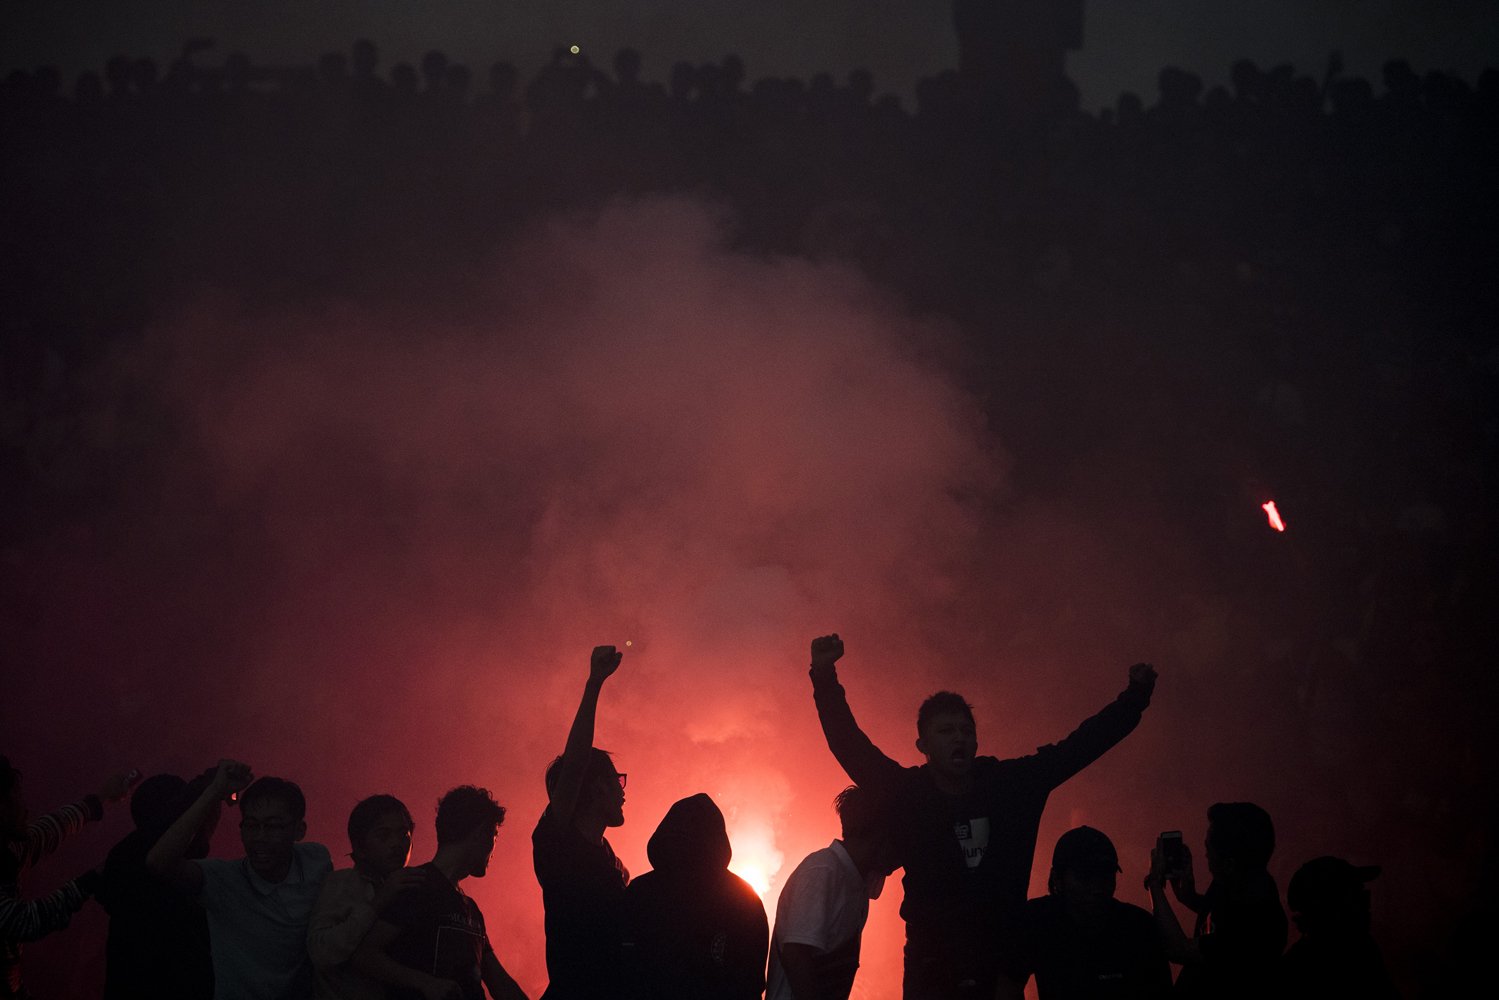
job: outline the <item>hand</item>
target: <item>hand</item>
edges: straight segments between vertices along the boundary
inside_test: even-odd
[[[109,776],[96,794],[101,801],[108,803],[118,802],[125,798],[131,789],[141,780],[142,776],[138,770],[133,769]]]
[[[1165,854],[1158,841],[1156,846],[1151,849],[1149,871],[1144,880],[1144,887],[1147,891],[1164,886],[1167,875],[1167,870]]]
[[[590,665],[590,681],[600,683],[612,675],[618,668],[622,660],[622,654],[612,645],[602,645],[594,648],[591,654]]]
[[[815,638],[811,644],[811,665],[813,670],[831,670],[844,653],[844,643],[838,635],[834,634]]]
[[[388,875],[381,883],[376,892],[372,904],[377,913],[383,913],[389,905],[407,891],[418,888],[424,884],[427,874],[420,868],[403,868]]]
[[[1134,685],[1139,684],[1153,687],[1157,678],[1157,673],[1153,665],[1146,663],[1136,663],[1129,668],[1129,684]]]
[[[244,790],[253,780],[253,772],[248,764],[226,758],[220,760],[211,785],[217,798],[224,798]]]

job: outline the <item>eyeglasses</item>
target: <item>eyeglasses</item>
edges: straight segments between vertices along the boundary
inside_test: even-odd
[[[620,789],[623,790],[626,788],[627,780],[627,773],[616,773]]]

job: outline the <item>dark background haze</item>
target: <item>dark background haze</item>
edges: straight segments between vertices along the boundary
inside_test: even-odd
[[[471,885],[503,962],[533,996],[547,978],[529,838],[597,643],[630,644],[601,701],[597,740],[629,775],[625,824],[610,840],[633,873],[670,802],[704,790],[725,810],[738,871],[777,890],[800,858],[837,835],[831,799],[845,784],[820,735],[805,673],[811,637],[838,630],[849,646],[840,672],[863,727],[890,756],[915,764],[915,707],[940,687],[974,703],[982,752],[1011,757],[1058,739],[1117,694],[1136,660],[1161,671],[1155,700],[1135,734],[1052,796],[1031,884],[1041,893],[1055,837],[1081,822],[1106,830],[1121,852],[1120,898],[1136,903],[1156,833],[1179,828],[1199,859],[1209,803],[1251,799],[1276,818],[1278,883],[1320,853],[1385,866],[1374,888],[1376,933],[1409,996],[1441,996],[1460,934],[1493,888],[1495,336],[1494,78],[1475,91],[1494,25],[1485,4],[1273,4],[1189,5],[1143,1],[1090,7],[1086,47],[1068,62],[1092,108],[1133,87],[1150,108],[1139,120],[1064,113],[1031,131],[979,127],[939,99],[853,124],[823,106],[715,119],[705,98],[624,130],[575,110],[536,115],[524,140],[426,103],[370,125],[316,88],[279,103],[130,103],[96,120],[19,86],[6,91],[0,440],[1,749],[22,769],[34,813],[75,798],[121,767],[192,774],[230,755],[305,787],[311,836],[343,858],[347,810],[365,794],[396,793],[418,818],[413,861],[431,857],[434,801],[456,783],[485,784],[510,809],[488,877]],[[573,29],[555,5],[513,4],[493,34],[474,4],[220,4],[129,6],[77,2],[21,9],[34,30],[1,33],[8,66],[99,70],[116,51],[168,61],[189,33],[219,36],[202,67],[240,46],[260,65],[302,66],[365,35],[381,44],[381,71],[439,45],[482,77],[494,57],[515,59],[524,80]],[[577,5],[566,11],[603,19],[598,50],[638,44],[653,81],[675,60],[744,55],[752,78],[874,64],[879,89],[901,90],[954,60],[947,4],[799,5],[804,31],[772,31],[766,5],[740,33],[739,5]],[[1382,104],[1370,127],[1321,106],[1255,130],[1156,97],[1155,71],[1174,61],[1219,84],[1240,54],[1319,76],[1330,46],[1380,94],[1386,56],[1466,76],[1468,105],[1435,82],[1412,105]],[[28,978],[39,995],[91,995],[101,980],[105,916],[92,905],[66,931],[27,949]],[[871,912],[856,997],[899,996],[901,930],[896,881]],[[122,806],[27,877],[32,896],[98,862],[129,825]],[[214,838],[218,856],[240,852],[232,813]],[[1273,498],[1289,526],[1277,535],[1259,507]]]
[[[157,0],[125,4],[112,0],[0,0],[9,28],[0,32],[0,66],[61,65],[68,73],[99,65],[118,50],[168,59],[189,36],[213,37],[221,54],[240,48],[273,65],[302,63],[308,52],[345,47],[353,37],[374,37],[393,59],[414,60],[434,46],[476,67],[501,50],[527,73],[539,68],[557,44],[578,44],[601,64],[623,44],[641,48],[656,76],[663,76],[669,59],[709,60],[736,51],[756,74],[800,75],[868,66],[881,88],[907,94],[915,79],[955,63],[950,0],[530,0]],[[1085,49],[1072,54],[1068,68],[1090,109],[1111,103],[1121,90],[1148,91],[1160,66],[1174,64],[1196,67],[1212,83],[1226,82],[1226,67],[1245,56],[1267,64],[1290,61],[1305,71],[1318,71],[1330,50],[1343,50],[1351,72],[1370,77],[1395,52],[1421,65],[1474,77],[1499,53],[1499,0],[1111,0],[1089,4]]]

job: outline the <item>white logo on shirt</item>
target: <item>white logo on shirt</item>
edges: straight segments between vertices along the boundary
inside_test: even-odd
[[[968,868],[972,869],[980,864],[989,839],[989,817],[980,817],[954,823],[955,833],[964,852],[965,862]]]

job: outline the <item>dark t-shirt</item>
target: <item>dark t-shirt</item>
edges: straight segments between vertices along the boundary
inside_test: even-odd
[[[110,917],[106,948],[106,967],[104,993],[106,1000],[169,997],[185,1000],[210,1000],[215,990],[206,914],[196,899],[150,876],[145,859],[155,839],[135,830],[114,846],[106,860],[97,898]]]
[[[906,972],[908,986],[977,979],[988,992],[997,962],[994,942],[1004,941],[1025,904],[1040,821],[1050,792],[1099,757],[1134,730],[1150,700],[1152,685],[1133,684],[1064,739],[1027,757],[1002,760],[986,756],[974,758],[970,793],[951,797],[940,790],[926,765],[906,768],[882,753],[857,726],[835,671],[812,673],[815,703],[828,745],[850,778],[860,785],[879,789],[896,807],[891,831],[904,869],[901,912],[907,931]]]
[[[382,917],[401,930],[386,952],[391,959],[403,965],[460,984],[465,1000],[485,1000],[481,974],[484,956],[491,951],[482,914],[477,905],[432,864],[419,867],[427,877],[420,886],[402,893]],[[390,1000],[422,1000],[419,991],[391,989]]]
[[[1202,961],[1184,967],[1177,983],[1177,995],[1195,1000],[1257,1000],[1266,995],[1288,939],[1288,922],[1273,878],[1268,872],[1261,872],[1234,894],[1225,893],[1217,882],[1209,886],[1206,896],[1208,907],[1199,918],[1197,939]]]
[[[1040,1000],[1161,1000],[1171,994],[1172,980],[1162,941],[1153,916],[1139,907],[1113,900],[1097,921],[1084,926],[1071,919],[1061,899],[1049,896],[1028,901],[1011,947],[1013,964],[1006,970],[1019,984],[1034,974]]]
[[[533,833],[533,864],[543,895],[549,985],[543,996],[547,1000],[611,1000],[617,996],[620,973],[621,920],[628,874],[605,839],[591,843],[571,825],[554,822],[549,810],[543,814]]]

